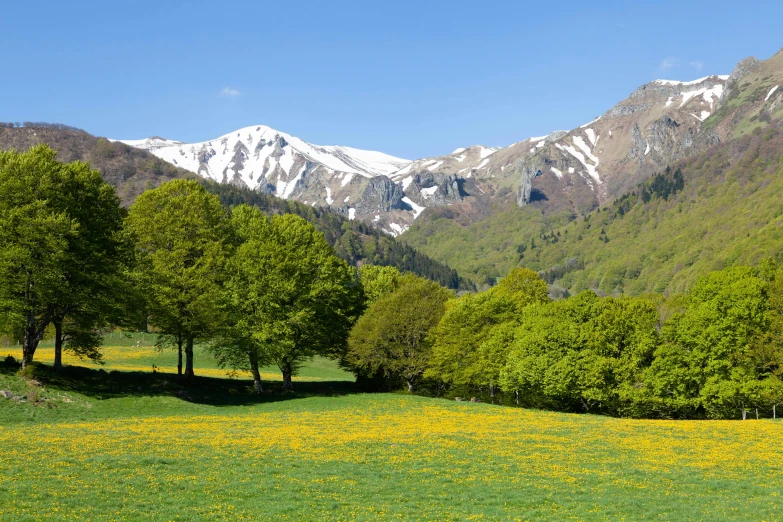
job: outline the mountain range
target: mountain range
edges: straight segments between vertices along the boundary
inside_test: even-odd
[[[274,202],[275,211],[316,212],[317,216],[340,216],[340,220],[319,218],[342,257],[353,262],[394,262],[436,275],[454,287],[491,285],[516,265],[536,269],[549,283],[555,295],[590,288],[607,294],[682,291],[703,271],[742,260],[750,263],[779,250],[771,233],[779,222],[774,199],[781,165],[783,102],[783,51],[762,62],[752,57],[742,60],[729,75],[710,75],[692,81],[654,80],[635,89],[628,97],[587,123],[502,147],[466,146],[441,156],[411,160],[348,147],[315,145],[262,125],[247,127],[212,140],[190,144],[159,137],[136,140],[106,140],[66,126],[32,124],[0,126],[0,147],[21,149],[42,141],[60,149],[60,159],[92,161],[128,205],[144,190],[177,177],[201,177],[224,196],[239,190],[241,201],[287,199],[291,207]],[[400,236],[387,246],[380,237]],[[767,232],[753,236],[754,227]],[[731,188],[738,178],[741,188]]]
[[[609,202],[641,182],[666,165],[728,139],[742,131],[731,118],[722,117],[731,94],[743,91],[743,80],[751,75],[765,97],[759,105],[776,106],[782,93],[772,89],[783,82],[780,53],[765,62],[745,58],[729,75],[711,75],[692,81],[656,80],[636,88],[627,98],[594,119],[571,130],[554,131],[545,136],[531,137],[506,147],[466,146],[446,155],[410,161],[381,153],[339,146],[318,146],[263,125],[247,127],[212,140],[188,144],[157,137],[121,142],[141,148],[178,167],[222,183],[233,183],[307,204],[326,206],[349,217],[368,220],[391,235],[402,234],[427,208],[448,206],[473,207],[472,213],[481,215],[483,207],[512,195],[518,206],[537,204],[547,212],[568,210],[576,216]]]

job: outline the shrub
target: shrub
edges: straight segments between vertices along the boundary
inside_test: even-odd
[[[18,371],[18,375],[23,378],[30,380],[35,379],[40,372],[39,367],[39,363],[33,362]]]

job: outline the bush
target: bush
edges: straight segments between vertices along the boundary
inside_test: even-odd
[[[39,367],[39,363],[34,362],[27,365],[26,367],[19,370],[18,373],[19,376],[26,379],[31,380],[36,378],[40,372]]]

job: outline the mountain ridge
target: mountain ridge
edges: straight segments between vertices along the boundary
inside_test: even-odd
[[[546,200],[554,210],[570,209],[576,215],[608,202],[650,175],[655,169],[699,149],[699,127],[719,106],[731,75],[710,75],[688,81],[657,79],[636,88],[629,96],[591,121],[569,130],[553,131],[545,136],[531,137],[504,147],[466,146],[442,156],[408,160],[376,152],[338,146],[318,146],[263,125],[246,127],[205,142],[188,143],[157,137],[120,142],[147,150],[171,163],[218,182],[238,184],[306,204],[328,206],[352,219],[365,219],[392,236],[404,233],[428,208],[455,205],[466,201],[483,207],[513,191],[519,206]],[[628,176],[618,176],[626,170],[634,171]]]

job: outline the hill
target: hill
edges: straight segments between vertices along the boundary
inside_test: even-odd
[[[32,122],[24,122],[21,126],[10,123],[0,123],[0,149],[22,151],[40,143],[45,143],[58,150],[58,160],[68,162],[77,160],[89,162],[93,168],[98,169],[105,180],[114,186],[124,205],[131,204],[140,193],[172,179],[187,177],[194,178],[194,174],[165,162],[146,152],[121,143],[113,143],[106,139],[94,136],[82,130],[64,125]]]
[[[463,279],[458,272],[447,265],[421,253],[414,248],[384,233],[365,222],[358,220],[350,220],[325,208],[307,205],[294,201],[286,200],[239,186],[203,181],[208,190],[218,195],[226,206],[245,204],[257,207],[269,215],[287,213],[297,214],[315,225],[334,249],[336,254],[350,264],[357,266],[366,263],[396,267],[403,271],[408,271],[435,281],[448,288],[467,290],[476,289],[471,281]]]
[[[676,163],[612,203],[573,220],[566,215],[545,215],[532,208],[500,207],[488,217],[462,227],[455,220],[435,215],[429,223],[416,223],[404,238],[417,248],[449,263],[478,282],[490,283],[514,266],[524,266],[538,271],[558,291],[576,292],[589,288],[608,294],[637,294],[645,292],[682,292],[700,275],[734,264],[754,264],[761,258],[776,255],[783,250],[780,200],[783,195],[783,132],[778,119],[771,126],[759,127],[750,134]]]

